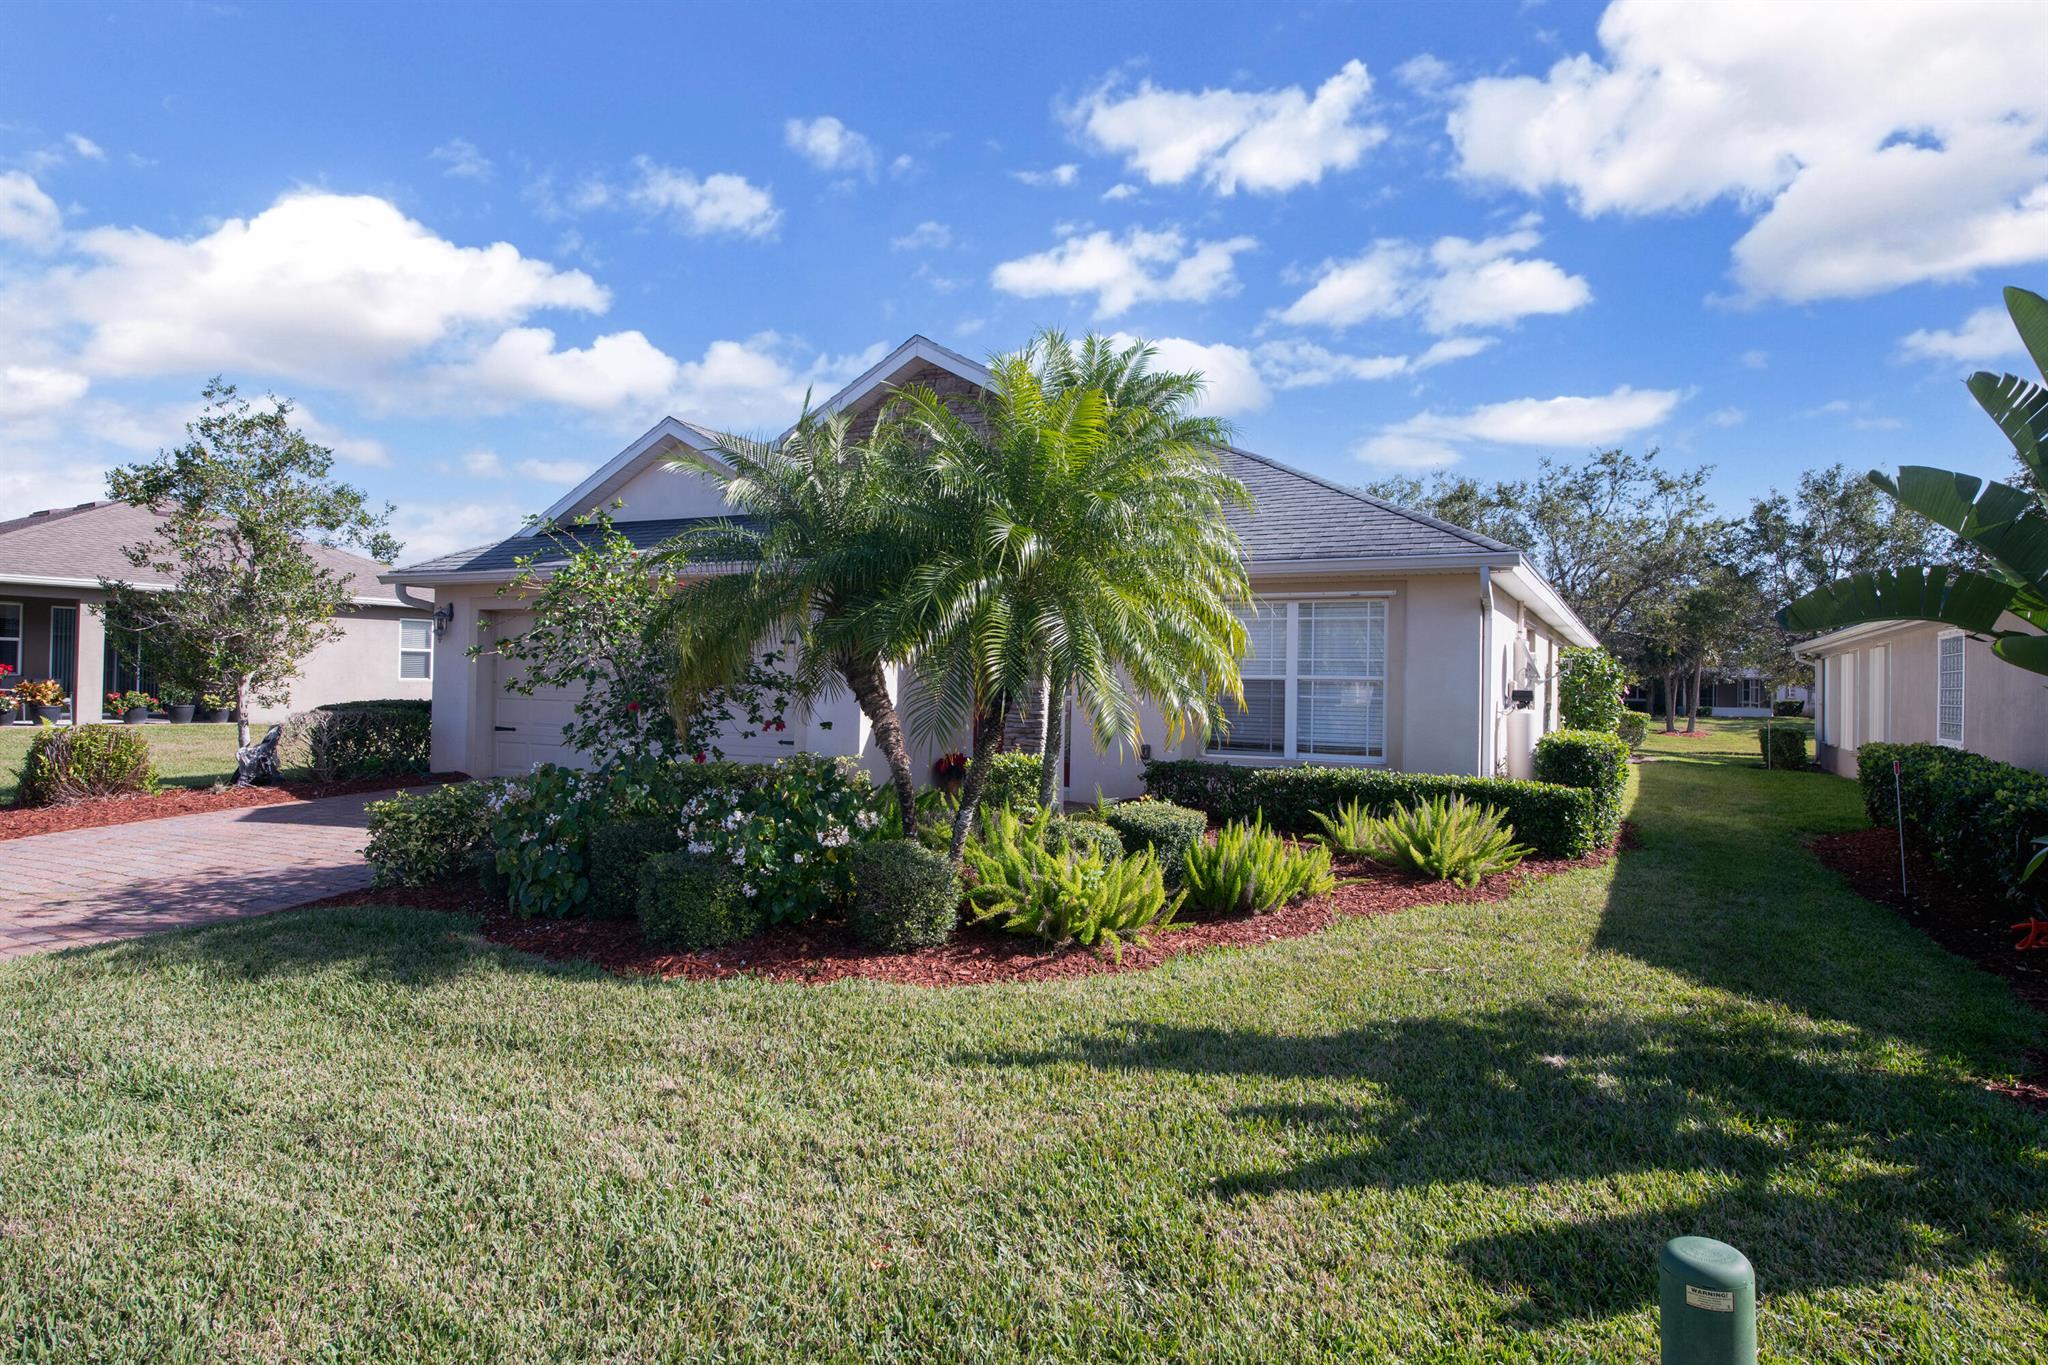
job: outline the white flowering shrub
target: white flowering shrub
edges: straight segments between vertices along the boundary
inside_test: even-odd
[[[687,851],[729,863],[741,877],[741,892],[769,923],[794,923],[846,902],[853,890],[852,845],[871,836],[880,823],[875,792],[866,774],[850,759],[794,754],[773,765],[770,779],[755,784],[711,786],[682,804],[677,829]]]

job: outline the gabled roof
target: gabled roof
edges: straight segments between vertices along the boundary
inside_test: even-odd
[[[719,435],[709,429],[668,415],[573,488],[543,514],[542,522],[563,522],[606,502],[612,494],[642,470],[674,457],[678,450],[687,450],[715,461]],[[524,527],[517,538],[529,538],[539,533],[538,524]]]
[[[1256,565],[1298,560],[1519,554],[1518,550],[1499,541],[1236,447],[1224,448],[1225,470],[1245,484],[1256,502],[1253,512],[1231,509],[1226,518],[1246,545],[1249,559]]]
[[[494,543],[450,553],[407,566],[396,572],[408,579],[480,578],[494,580],[508,578],[520,570],[519,560],[528,559],[530,569],[544,571],[564,564],[582,538],[582,532],[565,522],[552,534],[545,537],[524,533]],[[615,529],[640,550],[651,549],[692,527],[725,520],[742,525],[751,524],[747,518],[696,517],[614,522]],[[690,567],[699,572],[715,572],[724,565],[697,564]]]
[[[0,522],[0,585],[93,588],[103,579],[147,586],[171,586],[170,576],[132,566],[121,551],[153,534],[163,519],[145,507],[124,502],[102,500],[42,511]],[[349,577],[351,592],[360,603],[396,604],[407,600],[401,590],[379,580],[386,568],[365,556],[311,542],[306,547],[320,566]]]

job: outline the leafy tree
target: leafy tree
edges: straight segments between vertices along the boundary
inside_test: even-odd
[[[1137,698],[1150,697],[1165,715],[1169,740],[1210,720],[1215,697],[1242,698],[1237,666],[1246,638],[1233,606],[1250,599],[1240,543],[1224,522],[1225,508],[1250,502],[1244,487],[1223,472],[1217,449],[1228,434],[1219,423],[1190,414],[1201,388],[1198,375],[1174,374],[1121,383],[1072,377],[1112,363],[1100,342],[1087,343],[1077,358],[1055,333],[995,360],[988,392],[964,401],[909,385],[892,404],[882,426],[934,554],[920,564],[892,609],[919,645],[921,700],[914,718],[932,733],[971,732],[972,757],[953,831],[952,856],[958,863],[1009,702],[1049,680],[1062,694],[1072,685],[1100,743],[1139,743]],[[1149,368],[1152,352],[1142,345],[1115,354],[1133,376]],[[1117,403],[1118,391],[1145,394],[1145,402]]]
[[[656,569],[672,572],[691,560],[742,563],[740,571],[703,577],[682,587],[650,623],[668,643],[669,686],[679,709],[743,675],[760,641],[777,635],[791,643],[796,693],[811,698],[843,683],[859,704],[889,769],[906,829],[914,825],[916,787],[901,719],[889,689],[887,668],[909,655],[909,640],[885,616],[880,606],[902,590],[922,551],[918,529],[905,514],[887,462],[850,438],[847,417],[813,414],[807,404],[797,424],[779,446],[725,434],[718,439],[718,461],[689,456],[674,463],[678,470],[714,481],[741,518],[713,522],[682,532],[651,559]]]
[[[758,661],[750,657],[720,686],[689,697],[685,707],[672,706],[665,653],[650,640],[650,631],[677,589],[669,576],[682,570],[681,557],[670,557],[657,573],[603,509],[596,509],[565,524],[535,519],[536,531],[555,548],[518,558],[515,576],[498,590],[498,596],[518,598],[534,619],[526,633],[469,647],[472,658],[488,652],[517,665],[502,682],[508,692],[530,696],[543,687],[574,690],[573,718],[563,727],[563,740],[602,768],[617,760],[644,755],[665,761],[698,754],[722,758],[716,739],[736,722],[744,722],[746,734],[783,726],[790,685],[774,651]]]
[[[240,398],[235,387],[215,377],[204,389],[205,408],[187,427],[187,444],[108,473],[108,496],[152,509],[163,518],[155,532],[122,551],[131,564],[174,580],[170,591],[149,591],[103,579],[106,601],[99,609],[111,629],[143,632],[192,672],[202,689],[235,699],[239,743],[247,744],[251,705],[282,703],[304,657],[344,629],[335,619],[367,585],[319,563],[307,543],[355,546],[382,563],[395,559],[400,546],[386,530],[391,507],[373,510],[362,491],[329,478],[333,455],[290,424],[291,402],[271,395],[262,408]]]
[[[1900,505],[1951,531],[1981,558],[1989,572],[1916,562],[1861,570],[1810,591],[1780,610],[1779,622],[1791,631],[1826,631],[1871,621],[1900,619],[1941,622],[1990,639],[1995,656],[2036,673],[2048,673],[2048,507],[2039,486],[2048,476],[2048,388],[2021,377],[1977,372],[1965,382],[1971,394],[2007,437],[2034,486],[2029,489],[1926,466],[1904,466],[1894,478],[1872,470],[1868,480]],[[2029,291],[2009,286],[2003,293],[2011,317],[2032,360],[2048,380],[2048,301]],[[2022,629],[2003,625],[2006,614],[2019,619]]]
[[[1757,625],[1757,594],[1738,572],[1725,568],[1704,576],[1678,596],[1672,625],[1671,655],[1683,670],[1689,671],[1691,684],[1686,733],[1696,733],[1701,689],[1704,672],[1736,666]],[[1667,718],[1671,710],[1667,699]]]
[[[1613,732],[1618,729],[1623,711],[1623,694],[1627,685],[1627,673],[1622,661],[1603,648],[1572,646],[1563,651],[1560,663],[1559,686],[1559,710],[1561,725],[1566,728]]]

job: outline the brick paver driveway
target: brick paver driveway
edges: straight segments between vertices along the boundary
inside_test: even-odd
[[[366,803],[390,795],[385,791],[311,801],[220,811],[0,841],[0,959],[273,911],[370,885],[370,869],[362,858]]]

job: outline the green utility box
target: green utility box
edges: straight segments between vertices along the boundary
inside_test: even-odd
[[[1757,1354],[1755,1274],[1744,1254],[1725,1243],[1704,1237],[1684,1236],[1668,1241],[1659,1257],[1661,1365],[1755,1365]]]

